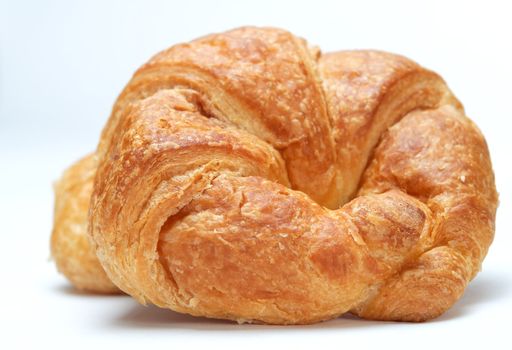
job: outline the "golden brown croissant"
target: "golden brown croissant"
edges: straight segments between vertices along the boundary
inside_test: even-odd
[[[469,281],[475,276],[493,238],[497,198],[493,172],[485,140],[440,76],[401,56],[375,51],[347,51],[323,55],[304,41],[281,29],[242,28],[175,46],[155,56],[135,73],[115,104],[97,149],[98,165],[89,212],[89,229],[99,260],[116,286],[141,302],[199,316],[279,324],[313,323],[350,312],[368,319],[420,321],[439,316],[460,298]]]
[[[55,195],[54,226],[51,238],[51,252],[58,268],[73,284],[77,288],[81,290],[104,293],[112,293],[120,291],[108,278],[98,260],[89,242],[87,234],[88,221],[87,214],[93,186],[93,182],[97,164],[95,156],[91,154],[83,158],[66,170],[62,177],[55,185]]]

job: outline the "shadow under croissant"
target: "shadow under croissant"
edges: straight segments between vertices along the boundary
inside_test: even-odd
[[[378,326],[383,327],[393,325],[413,326],[417,323],[403,323],[362,320],[348,313],[336,319],[311,325],[287,326],[280,326],[249,324],[240,325],[231,321],[196,317],[185,314],[181,314],[167,309],[162,309],[151,305],[146,307],[139,304],[134,300],[130,300],[125,309],[106,322],[111,326],[118,328],[175,328],[201,330],[216,331],[228,330],[232,331],[271,330],[278,330],[333,329],[361,328]],[[510,291],[511,287],[504,279],[497,274],[487,273],[478,276],[468,287],[464,296],[454,306],[441,316],[428,322],[443,322],[457,319],[468,313],[477,305],[490,300],[496,300],[507,296]],[[79,291],[69,286],[61,286],[59,291],[68,295],[84,297],[120,297],[125,295],[93,294]]]
[[[113,298],[116,297],[129,296],[123,292],[109,293],[94,292],[83,290],[78,289],[69,284],[64,285],[59,285],[56,289],[61,293],[69,296],[88,297],[92,298],[96,297],[100,298],[109,297]]]
[[[189,315],[177,313],[170,310],[162,309],[154,306],[144,307],[140,305],[132,305],[131,308],[112,320],[112,326],[122,328],[172,328],[211,331],[249,331],[273,330],[286,331],[314,329],[332,329],[336,328],[343,329],[355,327],[383,326],[392,322],[367,321],[361,320],[354,316],[348,314],[333,320],[309,325],[292,325],[288,326],[276,325],[254,324],[238,324],[232,321],[212,319],[201,317],[194,317]]]
[[[508,296],[512,289],[511,282],[501,275],[494,273],[484,273],[478,275],[468,286],[463,296],[454,306],[439,317],[429,322],[441,322],[450,320],[454,320],[461,317],[466,314],[471,313],[471,309],[480,304],[501,299]]]

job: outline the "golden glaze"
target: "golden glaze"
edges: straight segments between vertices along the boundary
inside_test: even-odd
[[[119,288],[141,301],[193,315],[278,324],[310,323],[329,319],[349,311],[367,319],[421,321],[438,316],[459,299],[470,280],[476,275],[493,237],[497,197],[492,169],[485,140],[440,76],[403,57],[377,51],[348,51],[323,55],[304,41],[280,29],[242,28],[209,36],[162,51],[139,69],[119,97],[97,147],[98,167],[89,209],[89,228],[96,253],[107,274]]]

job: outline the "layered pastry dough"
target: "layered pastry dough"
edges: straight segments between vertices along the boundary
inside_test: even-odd
[[[401,56],[375,51],[348,51],[325,54],[284,30],[265,28],[240,28],[171,47],[154,57],[137,71],[116,102],[96,150],[97,168],[89,210],[89,232],[99,261],[114,284],[140,301],[192,315],[277,324],[304,324],[330,319],[348,311],[367,319],[419,321],[435,318],[454,304],[462,295],[467,284],[479,270],[493,238],[497,196],[487,145],[478,128],[465,116],[463,108],[440,76]],[[58,196],[77,196],[73,191],[56,191]],[[79,171],[68,176],[83,177]]]

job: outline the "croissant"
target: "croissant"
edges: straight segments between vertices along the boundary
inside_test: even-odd
[[[245,27],[174,46],[156,55],[136,72],[116,101],[95,153],[97,174],[80,179],[85,187],[94,182],[89,205],[88,223],[92,260],[96,257],[115,286],[142,302],[197,316],[275,324],[306,324],[330,319],[349,312],[366,319],[408,321],[424,321],[438,316],[451,307],[462,295],[470,280],[477,275],[494,235],[497,194],[487,145],[479,129],[465,116],[464,109],[440,76],[399,55],[375,51],[345,51],[325,54],[289,32],[280,29]],[[96,268],[98,290],[108,285],[101,269]],[[57,190],[57,197],[85,195]],[[83,177],[78,168],[66,176]],[[85,214],[86,204],[75,208]]]
[[[55,191],[54,226],[51,238],[51,254],[58,268],[72,283],[79,290],[102,293],[115,293],[120,291],[108,278],[96,256],[89,242],[87,234],[88,228],[88,209],[93,187],[93,182],[96,171],[96,159],[93,153],[81,159],[64,172],[63,176],[55,185]]]

